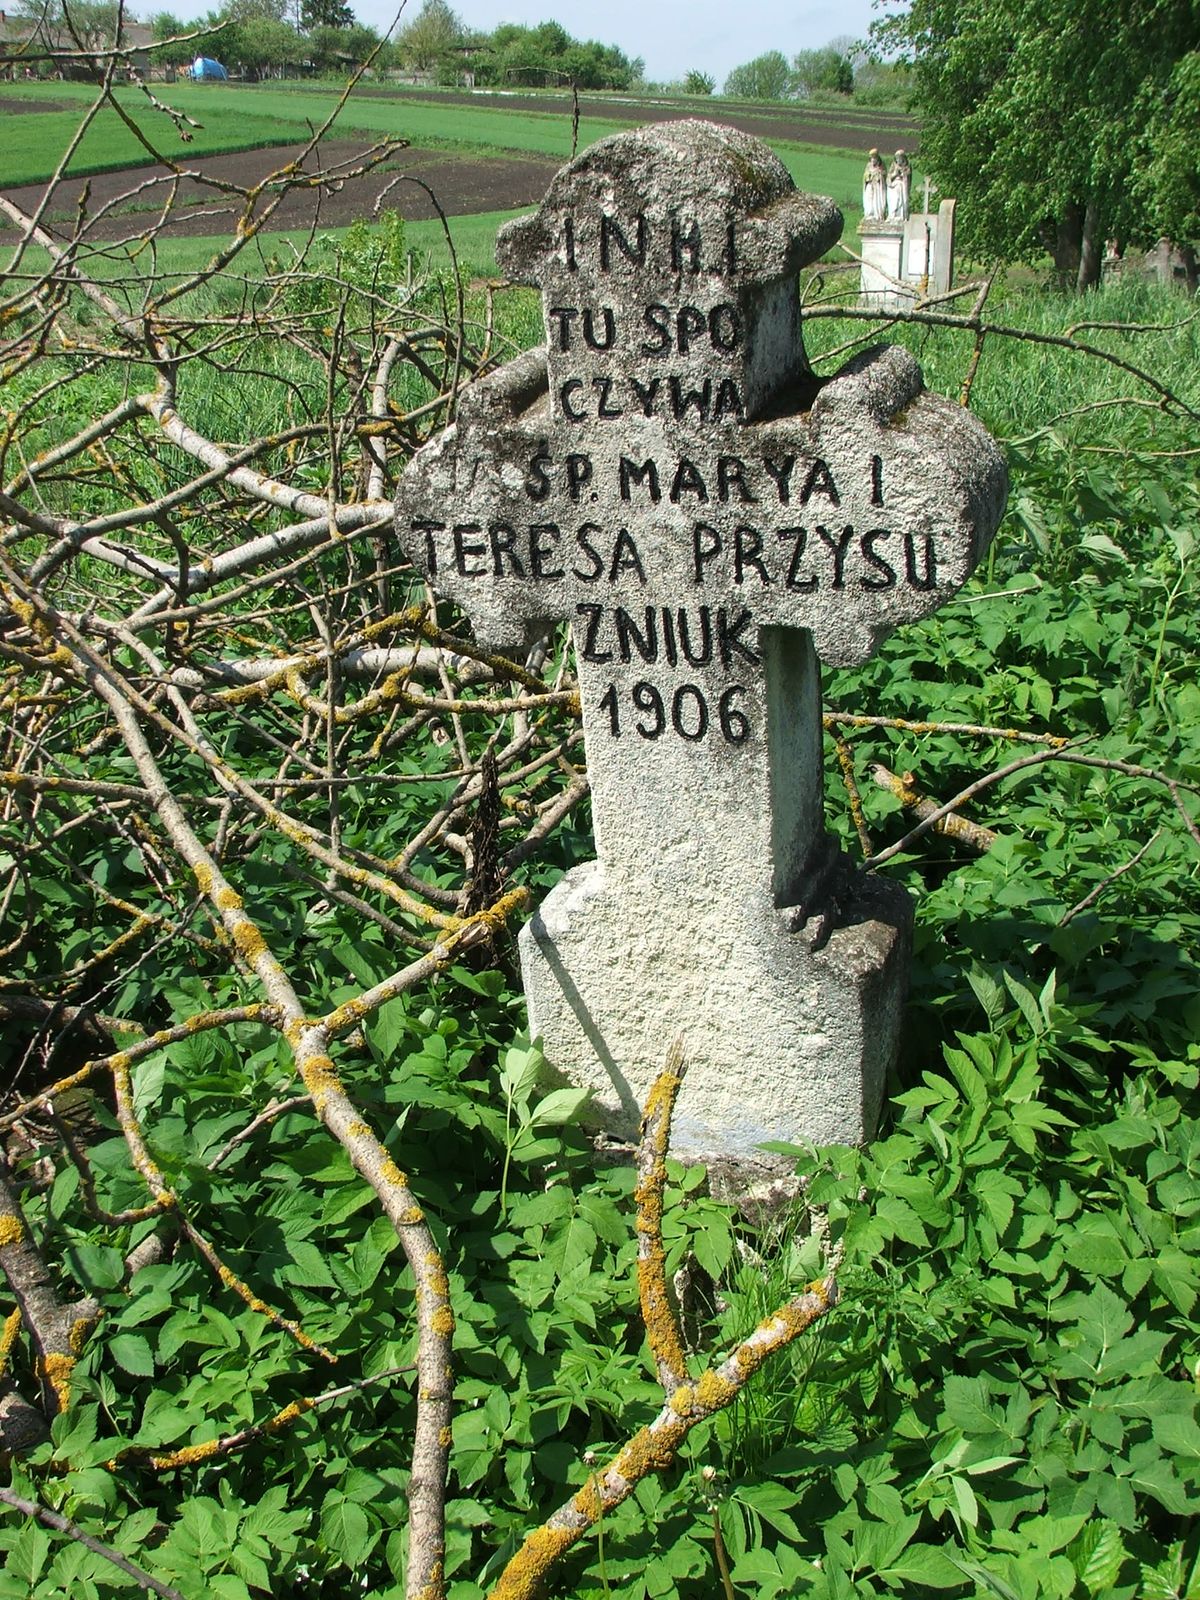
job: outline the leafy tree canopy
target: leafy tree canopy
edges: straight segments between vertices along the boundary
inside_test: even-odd
[[[692,70],[687,73],[684,83],[685,92],[694,95],[713,95],[715,88],[715,79],[709,74],[696,70]]]
[[[477,80],[484,84],[519,84],[549,86],[570,83],[584,89],[627,89],[640,78],[643,64],[639,59],[630,60],[618,47],[593,41],[576,41],[558,22],[546,22],[534,27],[503,23],[486,41],[475,67]]]
[[[725,93],[731,96],[750,99],[775,100],[791,98],[795,91],[793,74],[786,57],[779,50],[768,52],[733,70],[726,80]]]
[[[83,49],[101,49],[111,47],[117,35],[120,12],[114,0],[74,0],[68,5],[62,0],[17,0],[12,9],[16,15],[35,24],[47,46],[74,38]]]
[[[793,81],[796,92],[807,95],[819,90],[828,90],[846,94],[852,93],[854,86],[854,69],[848,54],[831,44],[819,49],[800,51],[793,59]]]
[[[352,8],[342,0],[302,0],[300,16],[303,28],[308,32],[320,27],[343,29],[352,27],[356,20]]]
[[[1196,0],[1152,0],[1116,11],[1101,0],[996,0],[984,7],[953,0],[914,0],[906,13],[873,25],[874,40],[915,67],[917,103],[923,117],[922,153],[946,192],[959,196],[961,233],[968,248],[998,260],[1029,259],[1050,248],[1062,273],[1073,275],[1081,288],[1097,283],[1103,239],[1149,241],[1170,227],[1196,227],[1194,131],[1195,71],[1190,66],[1198,37]],[[1179,160],[1192,179],[1174,172]]]
[[[426,71],[434,67],[441,57],[461,44],[466,34],[465,23],[445,0],[425,0],[412,21],[402,29],[396,39],[397,57],[413,70]]]

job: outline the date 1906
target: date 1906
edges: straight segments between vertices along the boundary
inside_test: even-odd
[[[732,746],[744,745],[752,736],[751,720],[736,702],[746,691],[744,686],[734,684],[723,690],[710,710],[709,699],[701,688],[691,683],[680,683],[668,697],[653,684],[644,679],[632,684],[628,694],[634,711],[631,715],[632,730],[643,739],[656,741],[670,730],[688,743],[699,743],[712,732]],[[599,702],[599,709],[607,714],[609,730],[613,738],[619,738],[627,729],[623,727],[624,697],[617,684],[611,682]]]

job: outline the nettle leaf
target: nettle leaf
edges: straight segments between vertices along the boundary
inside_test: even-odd
[[[863,1566],[875,1570],[892,1567],[918,1530],[921,1520],[919,1515],[902,1517],[896,1525],[862,1521],[853,1529],[853,1551],[855,1567]]]
[[[506,1096],[516,1103],[520,1103],[531,1095],[545,1066],[544,1058],[540,1049],[535,1045],[525,1049],[515,1047],[509,1048],[504,1055],[499,1075],[500,1085]]]
[[[908,1544],[899,1560],[894,1561],[879,1572],[879,1576],[889,1583],[901,1586],[902,1593],[906,1586],[915,1584],[939,1590],[963,1587],[966,1572],[942,1549],[931,1544]]]
[[[1069,1544],[1066,1553],[1080,1582],[1089,1595],[1098,1597],[1106,1594],[1115,1586],[1121,1569],[1127,1558],[1127,1554],[1120,1529],[1109,1522],[1092,1519]]]
[[[591,1090],[562,1088],[552,1092],[537,1103],[530,1112],[530,1126],[536,1128],[544,1126],[557,1126],[573,1122],[577,1119],[591,1097]]]
[[[1154,1439],[1163,1451],[1173,1455],[1200,1459],[1200,1428],[1193,1413],[1182,1410],[1168,1412],[1153,1418],[1152,1429]]]
[[[83,1451],[96,1440],[99,1411],[96,1405],[77,1405],[65,1412],[61,1412],[51,1421],[51,1437],[54,1443],[56,1459],[67,1460]]]
[[[124,1260],[120,1252],[111,1246],[82,1242],[67,1246],[64,1255],[77,1280],[87,1289],[97,1291],[116,1289],[122,1284],[125,1275]]]
[[[378,1532],[373,1532],[369,1518],[360,1505],[340,1493],[328,1496],[321,1511],[321,1540],[327,1548],[353,1570],[360,1566],[377,1540]]]
[[[401,998],[390,1002],[379,1009],[364,1023],[364,1033],[372,1053],[376,1060],[385,1065],[389,1064],[411,1031],[410,1016]]]
[[[135,1376],[146,1377],[154,1376],[155,1364],[150,1344],[146,1338],[137,1334],[121,1333],[108,1341],[106,1348],[114,1361],[125,1371]]]
[[[1185,1515],[1200,1505],[1200,1500],[1190,1494],[1168,1460],[1161,1455],[1156,1441],[1148,1441],[1132,1449],[1129,1458],[1132,1468],[1129,1481],[1137,1492],[1149,1495],[1176,1517]]]
[[[215,1573],[207,1576],[205,1581],[208,1593],[220,1600],[254,1600],[246,1584],[240,1577],[230,1573]]]
[[[543,1248],[543,1259],[557,1276],[564,1277],[580,1266],[590,1264],[597,1245],[596,1234],[589,1224],[578,1217],[573,1217],[565,1225],[549,1233]]]
[[[971,1486],[964,1477],[955,1474],[950,1479],[950,1487],[958,1513],[963,1523],[972,1528],[978,1527],[979,1519],[979,1505],[977,1497]]]
[[[520,1230],[551,1225],[570,1215],[573,1209],[573,1197],[569,1188],[563,1184],[556,1184],[542,1192],[517,1198],[510,1203],[508,1219],[512,1227]]]
[[[49,1535],[35,1520],[29,1518],[9,1550],[5,1565],[5,1576],[26,1585],[28,1594],[32,1594],[50,1555],[51,1543]]]
[[[943,1405],[947,1421],[965,1434],[992,1434],[1003,1430],[1003,1419],[989,1407],[989,1390],[985,1379],[981,1377],[964,1377],[951,1374],[947,1377],[943,1389]]]
[[[1130,1258],[1123,1244],[1115,1235],[1108,1219],[1088,1216],[1073,1228],[1068,1235],[1064,1253],[1069,1265],[1090,1276],[1114,1277],[1119,1275]]]
[[[1017,1199],[1021,1192],[1021,1186],[1017,1180],[1004,1172],[993,1168],[984,1168],[974,1172],[971,1179],[972,1190],[992,1222],[998,1235],[1003,1235],[1013,1217]]]
[[[250,1585],[268,1594],[272,1586],[271,1572],[261,1555],[253,1553],[248,1547],[244,1539],[239,1539],[231,1549],[229,1558],[238,1575]]]

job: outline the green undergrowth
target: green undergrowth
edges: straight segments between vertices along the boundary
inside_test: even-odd
[[[917,919],[907,1030],[877,1138],[866,1148],[785,1151],[802,1184],[782,1213],[735,1212],[710,1198],[702,1169],[671,1168],[666,1235],[698,1372],[840,1253],[840,1305],[570,1554],[549,1592],[567,1600],[697,1600],[734,1594],[840,1600],[936,1595],[1003,1600],[1177,1600],[1200,1593],[1200,1222],[1200,858],[1187,821],[1200,779],[1200,691],[1194,430],[1170,418],[1130,376],[1076,354],[997,338],[987,340],[972,402],[1008,445],[1013,495],[994,547],[964,595],[920,626],[900,630],[867,666],[826,675],[826,705],[847,713],[997,726],[1070,737],[1092,766],[1045,760],[983,790],[969,811],[998,835],[983,856],[927,835],[883,869],[914,892]],[[27,1204],[60,1286],[97,1293],[106,1311],[80,1362],[77,1406],[11,1474],[14,1489],[50,1504],[187,1595],[399,1598],[404,1564],[415,1337],[411,1279],[390,1228],[337,1146],[299,1109],[263,1126],[213,1171],[209,1163],[257,1105],[295,1092],[285,1044],[266,1032],[190,1037],[137,1067],[136,1092],[154,1154],[228,1264],[339,1353],[330,1369],[223,1290],[188,1249],[121,1284],[122,1258],[146,1228],[89,1223],[69,1164]],[[494,970],[457,969],[381,1011],[346,1048],[345,1082],[414,1185],[447,1258],[458,1329],[447,1570],[451,1600],[479,1600],[525,1534],[577,1488],[661,1403],[637,1316],[631,1167],[593,1154],[570,1099],[542,1081],[508,952]],[[272,947],[291,951],[314,1016],[394,970],[395,952],[381,931],[341,905],[298,896],[285,842],[265,837],[236,867]],[[1177,327],[1183,302],[1124,287],[1080,304],[1032,291],[997,293],[995,319],[1055,332],[1077,320],[1132,320],[1160,331],[1089,334],[1197,404],[1195,326]],[[900,840],[906,817],[865,775],[876,760],[939,800],[1038,748],[958,732],[850,731],[874,847]],[[105,993],[105,1010],[157,1025],[255,996],[201,949],[156,944]],[[109,1564],[77,1544],[6,1514],[0,1600],[110,1600],[120,1582]],[[126,925],[71,876],[31,863],[21,890],[43,908],[36,938],[12,960],[13,976],[63,971]],[[388,857],[440,797],[362,780],[342,793],[342,840]],[[107,1466],[125,1446],[174,1450],[265,1421],[293,1399],[376,1379],[221,1461],[160,1474],[133,1461]],[[194,396],[196,425],[222,438],[265,428],[297,374],[247,371]],[[145,1200],[110,1107],[89,1109],[100,1202],[111,1213]],[[76,828],[62,846],[118,900],[147,896],[139,852]],[[957,395],[972,336],[907,333],[933,387]],[[537,896],[592,847],[581,817],[521,870]],[[250,777],[269,783],[280,753],[246,721],[219,731]],[[340,276],[375,272],[387,251],[364,239],[327,243]],[[827,812],[849,851],[858,849],[832,759]],[[104,745],[88,756],[87,777],[130,782],[130,766]],[[533,338],[528,298],[513,301],[512,342]],[[857,331],[813,323],[818,356]],[[441,774],[456,757],[431,743],[419,760]]]

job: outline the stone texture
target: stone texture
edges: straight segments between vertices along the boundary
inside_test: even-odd
[[[999,522],[1007,486],[1001,453],[970,415],[925,391],[917,362],[897,347],[864,352],[828,381],[816,381],[805,358],[794,274],[840,236],[841,216],[829,200],[797,193],[783,165],[760,143],[735,131],[687,121],[605,139],[556,175],[540,211],[503,229],[497,251],[506,272],[543,290],[548,344],[469,389],[456,424],[414,459],[397,496],[397,536],[440,593],[460,604],[488,645],[516,647],[563,617],[573,622],[598,859],[566,875],[521,935],[531,1028],[560,1072],[595,1089],[600,1116],[627,1133],[672,1038],[682,1034],[691,1064],[675,1123],[677,1151],[747,1160],[763,1140],[857,1141],[871,1134],[906,986],[909,905],[901,890],[852,872],[824,835],[819,661],[861,662],[891,629],[932,613],[966,580]]]

